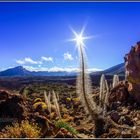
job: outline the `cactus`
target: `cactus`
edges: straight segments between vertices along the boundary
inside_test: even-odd
[[[102,109],[103,107],[103,113],[102,111],[104,117],[105,113],[106,115],[107,110],[106,110],[108,103],[109,89],[109,87],[106,79],[104,74],[102,74],[100,81],[100,88],[99,101],[99,105]]]
[[[53,96],[53,102],[56,108],[56,112],[59,118],[60,119],[61,119],[61,115],[59,105],[58,100],[56,96],[56,94],[53,90],[52,92]]]
[[[105,95],[106,86],[106,82],[105,75],[103,73],[100,80],[100,89],[99,100],[99,104],[101,108],[103,105],[103,103]]]
[[[89,74],[87,70],[86,63],[86,58],[84,47],[81,46],[77,49],[79,49],[80,68],[80,70],[79,74],[77,78],[77,85],[76,83],[77,90],[77,94],[79,95],[81,102],[83,105],[87,114],[88,116],[89,114],[89,119],[93,121],[95,124],[95,130],[94,132],[96,137],[97,137],[101,134],[103,133],[104,125],[104,121],[102,116],[100,115],[103,110],[100,106],[99,107],[93,99],[92,100],[91,91],[91,84]]]
[[[51,100],[50,102],[51,98],[51,95],[49,90],[48,99],[48,108],[50,115],[51,113]]]
[[[57,91],[56,93],[56,96],[59,102],[60,97],[59,99],[59,95]]]
[[[118,85],[119,81],[119,76],[118,75],[114,75],[113,80],[113,86],[112,84],[113,88],[117,85]]]
[[[44,91],[44,99],[46,104],[48,105],[48,101],[49,103],[46,91]]]
[[[106,92],[104,100],[104,107],[103,112],[103,116],[105,116],[107,112],[107,105],[109,105],[108,101],[109,95],[109,89],[108,85],[107,80],[105,80]]]

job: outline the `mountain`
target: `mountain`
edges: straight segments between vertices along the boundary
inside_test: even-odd
[[[74,76],[78,74],[75,72],[69,72],[63,71],[53,72],[43,71],[40,71],[36,72],[32,72],[32,75],[35,76]]]
[[[76,72],[71,72],[61,71],[59,72],[60,71],[56,72],[40,71],[37,72],[33,71],[29,71],[22,67],[23,66],[19,66],[17,67],[8,69],[4,71],[0,72],[0,76],[6,76],[4,77],[8,76],[6,77],[19,76],[72,76],[76,75]]]
[[[8,69],[4,71],[0,72],[0,76],[5,76],[9,77],[16,76],[76,76],[77,74],[77,72],[72,72],[60,71],[56,72],[40,71],[37,72],[33,71],[29,71],[22,67],[23,66],[19,66],[17,67]],[[120,63],[122,64],[119,64],[103,71],[93,72],[92,71],[91,75],[99,75],[103,74],[108,75],[112,75],[117,74],[125,76],[124,75],[124,63]]]
[[[32,75],[32,72],[31,72],[27,70],[21,66],[19,66],[17,67],[8,69],[4,71],[0,72],[0,76],[25,76]]]
[[[98,75],[103,74],[108,75],[112,75],[116,74],[124,76],[125,74],[125,66],[124,65],[126,64],[122,63],[117,65],[116,65],[103,71],[95,72],[92,73],[92,75]]]

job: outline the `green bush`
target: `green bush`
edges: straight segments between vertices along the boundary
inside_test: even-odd
[[[55,127],[62,128],[63,128],[70,132],[70,133],[74,135],[78,134],[78,132],[76,131],[77,130],[72,127],[67,123],[61,120],[60,120],[58,121],[57,121],[55,125],[57,126]]]

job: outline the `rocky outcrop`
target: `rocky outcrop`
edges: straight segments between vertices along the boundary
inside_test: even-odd
[[[16,121],[20,121],[24,119],[27,119],[28,117],[28,111],[27,102],[21,95],[17,94],[13,94],[9,92],[4,90],[0,90],[0,119],[1,127],[3,127],[8,124],[10,124]]]
[[[118,85],[111,90],[109,98],[109,104],[116,103],[114,102],[118,102],[122,103],[127,102],[127,101],[129,97],[128,87],[129,87],[128,83],[126,82],[121,81]]]
[[[132,89],[130,91],[132,94],[135,100],[139,103],[140,103],[140,42],[136,42],[138,43],[134,46],[133,45],[130,51],[125,57],[125,62],[126,74],[126,78],[132,85]]]

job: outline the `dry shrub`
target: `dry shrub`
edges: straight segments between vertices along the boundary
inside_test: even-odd
[[[47,109],[47,105],[43,102],[37,102],[33,104],[34,109],[35,109],[39,106],[41,106],[43,110]]]
[[[38,102],[42,102],[42,99],[40,98],[36,98],[34,101],[34,103]]]
[[[41,130],[37,125],[37,124],[32,123],[28,123],[30,122],[26,120],[27,121],[23,121],[20,123],[15,123],[11,126],[6,126],[2,131],[0,134],[0,138],[37,138],[41,137]]]

